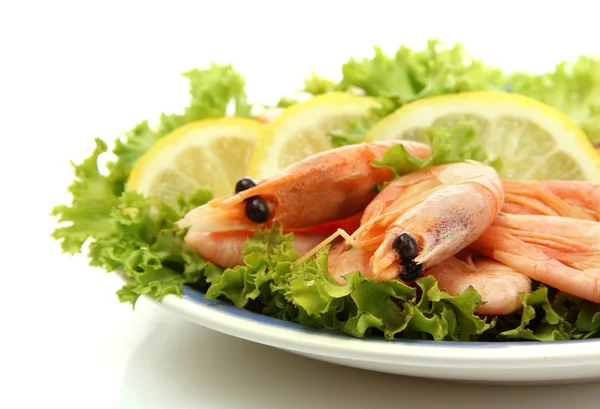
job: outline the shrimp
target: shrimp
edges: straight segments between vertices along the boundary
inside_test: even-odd
[[[484,303],[476,309],[477,313],[485,315],[505,315],[510,314],[523,308],[520,293],[531,293],[531,281],[528,277],[501,263],[487,258],[482,258],[472,261],[469,257],[465,262],[453,256],[423,272],[423,276],[434,276],[440,289],[447,292],[451,295],[458,295],[471,286],[479,293]]]
[[[557,216],[500,213],[492,225],[470,246],[475,250],[510,267],[532,279],[573,295],[600,304],[600,222]]]
[[[184,239],[187,246],[195,250],[207,260],[224,268],[231,268],[243,264],[243,250],[244,244],[255,232],[249,230],[245,231],[239,230],[224,232],[204,232],[197,229],[190,229]],[[291,229],[283,229],[283,233],[294,233],[292,240],[292,245],[296,252],[303,254],[315,246],[334,231],[340,228],[349,231],[355,231],[359,226],[362,212],[348,218],[305,228]]]
[[[431,275],[435,277],[441,290],[447,292],[451,295],[458,295],[471,286],[481,295],[484,304],[475,309],[477,313],[484,315],[506,315],[522,309],[521,293],[531,293],[531,281],[528,277],[501,263],[487,258],[479,258],[473,262],[469,256],[465,262],[454,256],[452,256],[423,272],[423,277]],[[359,270],[366,278],[373,278],[370,263],[372,253],[364,248],[352,247],[345,249],[345,243],[338,243],[331,247],[328,256],[328,270],[332,277],[341,284],[347,284],[343,276]]]
[[[503,180],[503,186],[505,193],[505,203],[502,211],[506,213],[547,215],[568,217],[589,220],[600,221],[600,184],[582,181],[529,181]]]
[[[343,235],[349,244],[374,252],[370,261],[372,278],[378,280],[389,280],[398,277],[407,282],[415,280],[424,269],[429,268],[464,249],[489,227],[503,205],[504,199],[501,181],[498,174],[493,168],[474,161],[433,167],[401,176],[389,184],[365,209],[360,226],[351,237],[341,230],[331,236],[301,259],[305,259],[339,235]]]
[[[395,140],[372,143],[362,143],[329,150],[308,157],[288,167],[253,186],[251,181],[246,189],[232,195],[216,198],[205,204],[190,211],[177,223],[180,228],[190,227],[194,230],[208,232],[263,229],[279,223],[286,228],[296,228],[307,227],[348,217],[362,211],[376,195],[376,186],[392,179],[393,175],[391,169],[372,166],[373,160],[381,158],[384,152],[394,145],[401,144],[414,156],[423,159],[430,155],[430,146],[416,142]]]
[[[185,238],[186,243],[190,248],[194,249],[207,260],[212,263],[224,268],[233,268],[239,265],[243,265],[243,249],[245,241],[255,233],[251,231],[211,232],[191,231]],[[295,251],[302,254],[308,251],[324,239],[326,235],[318,233],[295,233],[292,239],[292,245]]]
[[[343,276],[353,272],[360,271],[366,278],[371,278],[372,276],[370,264],[372,253],[363,248],[354,247],[346,248],[346,243],[338,243],[331,247],[328,253],[328,270],[332,277],[341,284],[345,284],[347,283]]]
[[[582,181],[503,181],[505,192],[505,205],[491,227],[473,244],[474,248],[495,259],[502,262],[533,279],[566,292],[594,302],[600,302],[600,201],[600,184]]]

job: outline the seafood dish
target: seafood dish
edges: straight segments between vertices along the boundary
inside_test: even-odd
[[[385,56],[378,48],[373,58],[345,63],[341,82],[312,75],[301,92],[269,105],[248,102],[242,76],[230,66],[212,64],[209,69],[186,72],[192,94],[190,106],[180,113],[164,114],[156,128],[143,121],[117,141],[105,171],[98,165],[109,146],[99,138],[91,156],[75,166],[75,179],[69,187],[73,202],[56,206],[51,213],[60,222],[53,234],[67,254],[87,252],[91,266],[122,274],[126,281],[117,294],[119,301],[134,304],[142,296],[160,301],[167,295],[181,296],[185,286],[201,291],[206,299],[223,301],[253,312],[357,338],[408,339],[481,342],[577,340],[600,337],[600,151],[600,60],[585,56],[545,74],[507,73],[477,61],[459,45],[447,49],[433,39],[422,52],[402,47],[395,56]]]

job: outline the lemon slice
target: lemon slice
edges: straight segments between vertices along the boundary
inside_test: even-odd
[[[308,100],[289,107],[267,126],[252,155],[249,171],[249,175],[257,179],[263,179],[270,176],[278,171],[311,155],[333,148],[330,138],[328,134],[332,131],[345,128],[351,121],[356,120],[368,114],[371,108],[378,106],[378,102],[371,98],[340,93],[329,93],[314,97]]]
[[[190,123],[175,130],[161,139],[136,162],[127,183],[127,189],[137,191],[148,197],[157,197],[174,204],[179,193],[190,194],[201,188],[211,187],[214,197],[233,193],[236,181],[247,174],[251,153],[265,127],[256,121],[248,119],[227,117],[223,118],[202,120]]]
[[[485,150],[491,155],[502,159],[503,167],[499,174],[505,179],[576,179],[600,182],[600,156],[581,129],[571,119],[561,112],[536,100],[521,95],[498,92],[472,92],[433,97],[424,99],[405,105],[373,127],[366,137],[366,141],[373,141],[393,139],[404,139],[421,141],[427,143],[428,139],[425,128],[434,125],[451,125],[462,120],[472,120],[476,122],[477,134]]]

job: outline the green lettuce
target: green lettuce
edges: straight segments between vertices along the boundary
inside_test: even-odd
[[[339,284],[328,271],[328,249],[321,250],[317,256],[298,265],[293,264],[301,256],[292,249],[293,233],[283,234],[280,229],[259,232],[247,240],[244,249],[244,265],[225,270],[212,284],[206,293],[206,299],[227,299],[237,306],[248,308],[267,315],[313,327],[340,331],[356,337],[363,337],[382,332],[385,339],[391,340],[398,336],[405,338],[445,340],[473,340],[491,325],[473,312],[482,303],[479,294],[471,288],[456,297],[440,290],[433,276],[416,280],[420,291],[394,280],[381,282],[368,279],[359,271],[346,275],[347,284]]]
[[[360,61],[352,59],[342,66],[343,78],[339,86],[345,88],[356,87],[365,91],[366,95],[388,97],[395,100],[400,105],[422,98],[449,93],[455,93],[479,90],[502,90],[505,83],[504,75],[501,70],[487,66],[469,54],[460,43],[451,48],[446,47],[440,40],[429,40],[426,48],[418,52],[402,45],[393,56],[387,56],[379,47],[375,47],[375,55],[371,58],[366,58]]]
[[[397,175],[401,175],[432,166],[462,162],[469,159],[478,161],[489,165],[500,171],[502,167],[502,161],[497,157],[491,157],[483,148],[477,137],[476,124],[471,121],[460,121],[452,126],[436,125],[426,129],[426,135],[428,139],[428,143],[431,147],[431,154],[425,159],[420,159],[410,154],[404,146],[399,144],[386,150],[381,159],[373,162],[374,166],[390,168]]]
[[[136,161],[161,138],[177,128],[200,119],[224,117],[228,106],[233,105],[235,116],[249,117],[252,107],[247,101],[245,90],[245,79],[230,65],[219,65],[212,63],[210,68],[203,70],[193,69],[183,74],[189,81],[190,102],[188,106],[184,108],[183,113],[161,114],[159,125],[153,128],[149,126],[148,121],[142,121],[129,131],[125,133],[123,139],[117,139],[113,152],[117,160],[108,163],[109,179],[120,188],[119,194],[124,190],[127,179]]]
[[[338,129],[334,130],[329,133],[333,146],[337,147],[364,142],[366,135],[374,125],[378,123],[383,118],[395,111],[398,106],[392,99],[385,97],[377,97],[379,104],[371,109],[368,114],[358,119],[349,122],[349,124],[343,129]]]
[[[335,83],[335,82],[325,78],[318,75],[313,71],[310,77],[304,79],[304,87],[303,91],[309,93],[313,95],[319,95],[344,89],[340,85]]]
[[[90,265],[101,267],[108,272],[119,271],[130,281],[117,292],[120,301],[134,303],[140,295],[146,294],[155,299],[161,299],[168,294],[181,294],[184,284],[204,284],[207,278],[220,273],[221,269],[207,262],[196,252],[188,248],[182,240],[186,231],[179,229],[175,224],[188,210],[213,198],[209,191],[200,190],[187,198],[181,197],[177,209],[155,199],[149,199],[136,192],[125,192],[119,196],[115,195],[110,179],[100,174],[97,163],[98,156],[106,150],[106,145],[97,139],[97,146],[92,156],[74,168],[80,179],[73,183],[70,189],[73,195],[73,203],[69,206],[56,206],[52,214],[60,215],[60,221],[69,221],[70,225],[58,228],[53,233],[54,239],[61,240],[64,251],[73,254],[81,252],[83,244],[90,238],[88,253]]]
[[[554,71],[538,75],[533,75],[525,73],[515,73],[507,79],[506,87],[508,91],[529,96],[556,108],[572,118],[584,131],[592,143],[596,144],[600,143],[600,59],[588,56],[581,56],[573,62],[562,62],[557,65]]]
[[[125,192],[120,199],[120,203],[112,211],[113,228],[110,233],[96,239],[90,245],[91,265],[102,267],[107,271],[120,271],[130,280],[117,293],[120,301],[134,304],[139,296],[145,294],[158,300],[169,294],[181,295],[184,284],[202,287],[221,273],[221,269],[205,260],[195,251],[186,246],[184,239],[187,229],[179,229],[175,224],[193,205],[202,204],[212,196],[207,191],[200,190],[188,200],[180,200],[180,207],[176,209],[160,201],[146,198],[136,192]]]
[[[101,237],[110,233],[113,227],[111,216],[112,209],[120,203],[118,196],[122,190],[121,184],[101,174],[98,168],[98,157],[108,149],[106,143],[100,139],[95,139],[96,146],[91,156],[78,165],[72,163],[76,178],[69,187],[68,190],[72,197],[72,203],[68,205],[58,205],[52,210],[51,215],[57,217],[60,224],[67,224],[53,230],[52,237],[60,242],[64,252],[71,254],[79,253],[83,245],[90,237]]]
[[[144,198],[133,192],[126,192],[126,183],[134,163],[158,140],[173,130],[188,123],[204,118],[224,117],[228,106],[233,106],[235,115],[249,117],[251,106],[247,101],[244,78],[229,65],[212,64],[207,70],[194,69],[183,74],[190,80],[190,104],[180,113],[162,114],[159,126],[152,130],[145,120],[126,133],[122,139],[118,139],[112,152],[117,159],[107,163],[108,174],[101,173],[98,166],[99,159],[108,149],[107,143],[97,138],[93,154],[79,164],[73,164],[75,177],[68,190],[72,197],[71,204],[55,206],[50,214],[58,219],[59,226],[52,232],[52,237],[59,241],[64,252],[74,254],[82,252],[85,243],[89,243],[88,255],[91,265],[101,267],[108,271],[122,271],[131,281],[118,292],[120,300],[134,303],[142,293],[158,299],[169,293],[180,294],[184,284],[202,284],[204,279],[208,282],[220,273],[220,269],[204,260],[183,244],[183,233],[173,223],[181,218],[184,212],[209,200],[212,196],[209,191],[201,190],[187,198],[180,198],[177,210],[159,201]]]
[[[487,335],[487,339],[510,340],[547,341],[579,339],[596,337],[600,335],[600,305],[591,302],[548,287],[539,283],[535,283],[538,288],[530,293],[521,295],[523,306],[522,310],[508,316],[499,317],[496,328]]]
[[[429,40],[427,46],[421,51],[402,46],[392,55],[386,55],[380,47],[375,47],[374,56],[360,60],[351,59],[342,66],[342,81],[335,83],[314,73],[305,82],[304,91],[316,95],[334,90],[339,91],[355,92],[358,88],[366,95],[381,98],[390,107],[398,108],[409,102],[437,95],[476,91],[495,91],[519,93],[536,99],[556,108],[572,118],[584,131],[592,143],[600,143],[600,59],[583,55],[573,62],[560,62],[551,73],[535,74],[518,72],[506,73],[497,68],[485,64],[466,51],[461,42],[451,47],[438,40]],[[379,120],[395,110],[388,109],[354,122],[346,129],[340,129],[331,134],[335,146],[362,142],[369,129]]]
[[[244,265],[223,271],[213,282],[206,293],[206,298],[230,300],[236,306],[274,317],[312,327],[342,332],[357,338],[381,335],[388,341],[399,338],[456,341],[504,341],[513,340],[546,341],[590,338],[600,336],[600,305],[539,285],[530,293],[521,295],[524,309],[510,315],[486,318],[474,312],[484,302],[473,286],[454,296],[440,290],[434,277],[428,276],[416,280],[416,287],[410,287],[396,280],[382,282],[368,279],[359,271],[344,275],[345,284],[341,284],[332,277],[328,269],[328,248],[322,249],[315,257],[295,266],[295,261],[301,256],[292,249],[293,233],[283,234],[281,229],[274,229],[258,232],[247,240],[244,247]]]
[[[438,95],[481,90],[504,91],[506,79],[501,70],[487,66],[468,53],[460,43],[451,48],[447,47],[442,41],[430,40],[425,49],[419,51],[403,46],[392,56],[387,56],[380,47],[375,47],[374,57],[360,60],[351,59],[342,66],[343,79],[337,84],[313,74],[305,83],[304,91],[316,94],[327,92],[332,90],[354,92],[358,88],[366,95],[378,98],[384,107],[363,118],[352,122],[347,128],[334,131],[331,135],[334,146],[363,142],[367,132],[381,119],[405,104],[420,99]]]

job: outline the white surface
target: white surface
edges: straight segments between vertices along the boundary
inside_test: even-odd
[[[119,285],[117,279],[87,266],[85,260],[60,255],[56,244],[48,238],[54,222],[47,216],[53,205],[66,199],[62,192],[71,179],[70,158],[78,161],[90,152],[96,135],[110,140],[143,118],[155,118],[159,112],[177,109],[186,101],[186,82],[177,74],[194,66],[205,66],[210,59],[233,63],[248,79],[248,92],[256,99],[274,99],[293,90],[312,69],[334,76],[350,53],[365,54],[375,42],[390,50],[399,42],[421,46],[427,37],[440,37],[448,41],[462,40],[480,58],[506,67],[539,70],[582,53],[598,53],[596,12],[588,1],[545,2],[542,12],[535,2],[505,1],[486,11],[481,2],[442,2],[422,1],[407,7],[374,0],[335,6],[337,2],[314,1],[294,2],[286,12],[278,2],[183,2],[10,2],[0,4],[0,118],[1,122],[0,201],[3,215],[0,248],[2,278],[0,356],[1,385],[0,408],[18,408],[30,403],[42,408],[53,402],[63,408],[207,408],[336,407],[397,406],[487,408],[530,405],[545,408],[596,408],[598,383],[546,387],[502,388],[447,384],[368,372],[324,364],[215,333],[180,319],[144,301],[132,312],[129,306],[118,304],[113,294]]]

